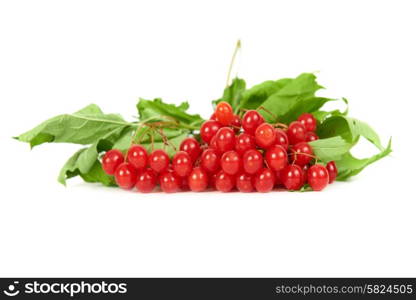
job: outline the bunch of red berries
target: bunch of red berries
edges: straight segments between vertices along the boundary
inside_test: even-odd
[[[201,192],[211,187],[222,192],[229,192],[235,188],[242,192],[268,192],[278,186],[291,190],[299,190],[307,183],[314,191],[320,191],[335,180],[337,173],[335,162],[330,162],[325,166],[318,163],[308,142],[318,139],[316,128],[316,119],[310,114],[304,113],[297,120],[287,125],[279,123],[273,124],[266,123],[262,115],[257,110],[249,110],[245,112],[242,119],[233,113],[232,107],[226,102],[222,102],[217,105],[215,112],[210,119],[201,124],[200,132],[201,142],[192,137],[187,138],[180,144],[180,149],[171,160],[166,152],[161,149],[154,150],[149,154],[142,145],[132,145],[125,156],[117,149],[110,150],[103,156],[102,167],[106,173],[115,176],[116,183],[122,188],[131,189],[135,186],[139,192],[151,192],[159,184],[162,190],[169,193],[189,189],[196,192]]]

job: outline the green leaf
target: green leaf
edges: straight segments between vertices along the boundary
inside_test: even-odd
[[[227,86],[224,90],[223,95],[220,99],[214,100],[213,103],[215,105],[222,101],[228,102],[231,105],[235,112],[237,112],[236,111],[240,105],[241,98],[243,93],[246,89],[246,82],[242,79],[238,78],[234,78],[231,85]]]
[[[321,108],[324,104],[330,101],[336,101],[336,99],[333,99],[321,97],[311,97],[313,98],[301,99],[292,106],[285,114],[280,116],[279,121],[288,124],[293,121],[298,119],[297,118],[303,113],[311,113],[316,111]]]
[[[315,141],[309,142],[313,149],[315,155],[322,161],[326,163],[333,160],[338,160],[350,150],[353,145],[345,140],[340,136],[337,136],[324,139],[320,139]]]

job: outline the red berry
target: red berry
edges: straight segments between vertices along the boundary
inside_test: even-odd
[[[243,155],[247,150],[256,148],[255,140],[254,136],[250,135],[246,133],[242,133],[236,137],[235,144],[235,148],[237,152],[241,155]]]
[[[180,150],[183,151],[187,152],[190,156],[192,160],[192,162],[195,162],[199,156],[201,152],[201,148],[199,143],[195,138],[189,137],[185,139],[184,139],[180,145]]]
[[[266,151],[265,157],[267,164],[268,167],[275,171],[279,171],[283,169],[288,163],[288,156],[286,150],[280,145],[275,145],[271,147]]]
[[[204,151],[201,156],[201,167],[205,170],[210,173],[214,173],[215,172],[219,169],[220,165],[220,155],[213,149],[208,148]]]
[[[193,169],[188,177],[188,184],[190,189],[195,192],[200,192],[206,190],[208,186],[209,180],[208,174],[201,168],[197,167]]]
[[[302,170],[302,174],[303,184],[306,184],[308,180],[308,173],[309,167],[310,166],[306,165],[301,168]]]
[[[136,185],[137,190],[143,193],[147,193],[152,192],[155,187],[157,183],[157,176],[155,172],[152,169],[148,168],[139,174]]]
[[[262,115],[256,111],[254,110],[249,110],[244,114],[242,122],[242,126],[244,130],[246,133],[254,135],[255,132],[257,128],[260,124],[264,123],[264,119]]]
[[[150,168],[151,168],[157,173],[167,170],[167,169],[169,165],[169,157],[165,151],[161,149],[156,149],[158,150],[154,150],[149,156],[148,159]]]
[[[336,179],[338,172],[336,165],[334,161],[331,161],[327,163],[326,167],[328,171],[329,177],[329,183],[332,183]]]
[[[169,170],[167,170],[160,174],[159,179],[160,186],[162,190],[163,191],[167,193],[172,193],[176,192],[180,190],[181,182],[181,178],[176,175],[173,171]]]
[[[117,168],[114,175],[115,177],[116,182],[119,187],[125,189],[130,189],[136,184],[137,180],[137,171],[134,167],[134,166],[129,163],[121,163]]]
[[[309,142],[314,141],[319,139],[318,135],[314,132],[310,131],[306,133],[306,141]]]
[[[300,117],[299,115],[298,121],[300,121],[305,127],[307,131],[315,131],[316,129],[316,123],[317,123],[315,118],[312,114],[308,113],[303,113]]]
[[[220,102],[217,106],[215,111],[215,115],[219,123],[220,123],[225,126],[227,126],[231,124],[233,120],[234,114],[233,115],[233,110],[231,106],[228,102]]]
[[[281,171],[280,172],[280,178],[285,187],[290,190],[299,190],[303,185],[303,173],[301,168],[297,165],[288,165]]]
[[[215,112],[213,113],[212,113],[211,117],[210,115],[210,120],[218,121],[216,117]]]
[[[255,136],[256,144],[260,147],[265,149],[275,144],[276,142],[276,132],[274,127],[270,124],[266,123],[261,123],[257,128],[255,132]]]
[[[127,154],[127,162],[131,163],[136,169],[141,170],[145,169],[147,165],[147,157],[148,157],[146,149],[143,146],[139,145],[132,145],[128,151]]]
[[[285,150],[287,150],[289,145],[289,140],[287,135],[286,132],[281,129],[276,129],[276,143],[277,145],[281,145]]]
[[[233,175],[237,174],[241,169],[241,165],[242,165],[241,159],[239,155],[236,151],[232,150],[233,151],[228,151],[223,154],[221,158],[221,167],[224,172],[228,174]]]
[[[237,189],[241,192],[251,192],[254,190],[253,181],[251,175],[244,173],[242,173],[237,176],[236,177],[236,185]]]
[[[329,176],[328,171],[325,166],[318,164],[311,166],[308,171],[308,183],[314,191],[320,191],[326,187],[328,185],[329,181]]]
[[[107,151],[103,157],[102,162],[102,167],[105,172],[106,173],[113,176],[117,168],[120,164],[124,162],[124,156],[123,154],[120,150],[114,149]]]
[[[293,121],[289,126],[287,133],[289,141],[290,144],[293,145],[306,140],[306,130],[303,124],[298,121]]]
[[[300,142],[293,146],[291,152],[293,163],[294,163],[302,167],[310,162],[312,158],[313,152],[312,147],[306,142]]]
[[[178,176],[183,177],[188,176],[192,170],[192,161],[190,156],[187,152],[183,151],[178,151],[174,156],[172,160],[172,166],[173,170]]]
[[[203,141],[209,144],[211,140],[216,134],[217,132],[222,126],[219,122],[213,120],[209,120],[207,121],[206,121],[201,125],[200,132],[201,137]]]
[[[224,192],[228,192],[232,190],[235,184],[235,180],[234,176],[228,174],[223,171],[220,171],[216,174],[215,179],[215,188],[219,191]]]
[[[273,171],[267,168],[264,168],[254,176],[254,185],[256,190],[263,193],[270,192],[273,188],[275,184],[275,175]]]
[[[243,158],[243,167],[245,172],[249,174],[254,174],[258,172],[263,166],[263,157],[261,153],[257,150],[253,149],[249,149],[244,153]]]
[[[238,134],[240,132],[241,128],[241,119],[238,115],[234,115],[233,118],[232,123],[231,121],[231,126],[236,134]]]
[[[227,127],[224,127],[220,128],[215,137],[215,141],[216,147],[220,153],[223,153],[227,151],[233,150],[235,145],[235,134],[233,130],[231,128]]]

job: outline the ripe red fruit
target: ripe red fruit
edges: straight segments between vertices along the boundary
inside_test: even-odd
[[[239,155],[236,151],[232,150],[224,153],[221,158],[221,167],[224,172],[228,174],[233,175],[237,174],[241,169],[241,165],[242,165],[241,159]]]
[[[312,147],[306,142],[300,142],[293,146],[291,152],[293,163],[294,163],[302,167],[310,162],[312,158],[313,152]]]
[[[154,150],[149,156],[148,159],[150,168],[154,170],[157,173],[163,172],[163,171],[167,170],[167,169],[169,165],[169,157],[165,151],[161,149],[156,149],[158,150]]]
[[[225,126],[226,126],[230,125],[233,120],[234,114],[233,115],[233,110],[231,106],[228,102],[220,102],[217,106],[215,111],[215,115],[219,123],[220,123]]]
[[[220,165],[220,155],[213,149],[209,148],[205,150],[204,151],[201,156],[201,167],[205,170],[210,173],[214,173],[215,172],[219,169]]]
[[[221,170],[221,171],[218,172],[215,177],[215,188],[219,191],[223,192],[227,192],[231,191],[234,187],[235,183],[235,179],[233,175],[230,175]]]
[[[167,170],[160,174],[159,179],[160,186],[162,190],[163,191],[167,193],[172,193],[176,192],[180,190],[181,182],[181,178],[176,175],[173,171],[169,170]]]
[[[275,129],[276,131],[276,144],[279,145],[280,145],[286,150],[288,149],[289,143],[288,137],[286,133],[286,132],[281,129]]]
[[[290,144],[293,145],[306,140],[306,130],[303,124],[298,121],[293,121],[289,126],[287,133],[289,141]]]
[[[331,161],[327,163],[326,167],[328,171],[329,177],[329,183],[332,183],[336,179],[338,172],[336,165],[334,161]]]
[[[299,116],[298,121],[300,121],[305,127],[307,131],[315,131],[316,129],[316,123],[317,123],[315,118],[312,114],[308,113],[303,113],[303,114]]]
[[[143,146],[139,145],[132,145],[129,149],[127,153],[127,162],[131,163],[135,168],[139,170],[143,170],[147,165],[147,159],[148,157],[146,149]]]
[[[280,178],[285,187],[289,190],[299,190],[303,185],[303,173],[301,168],[297,165],[289,165],[284,168],[284,169],[280,171]]]
[[[220,128],[215,137],[215,142],[217,150],[221,153],[223,153],[227,151],[233,150],[235,145],[235,134],[233,130],[231,128],[227,127],[224,127]]]
[[[236,185],[237,189],[241,192],[251,192],[254,190],[253,181],[251,175],[244,173],[242,173],[237,176],[236,177]]]
[[[198,167],[197,167],[193,169],[188,177],[188,184],[190,189],[194,192],[199,192],[204,191],[208,187],[209,179],[208,175],[202,168]]]
[[[123,154],[120,150],[114,149],[107,151],[103,157],[102,162],[102,167],[105,173],[109,175],[114,175],[115,172],[117,168],[120,164],[124,162],[124,156]]]
[[[256,144],[260,147],[265,149],[271,146],[276,143],[276,132],[274,127],[270,124],[266,123],[262,123],[256,128],[255,135]]]
[[[255,132],[257,128],[260,124],[264,123],[264,119],[262,115],[256,111],[254,110],[249,110],[244,114],[242,122],[242,126],[244,130],[246,133],[254,135]]]
[[[238,115],[234,115],[231,124],[230,124],[236,134],[238,134],[240,132],[241,126],[241,119]]]
[[[143,193],[148,193],[152,191],[155,187],[157,183],[157,176],[155,172],[152,169],[148,168],[139,174],[136,184],[136,186],[137,190]]]
[[[271,147],[266,151],[265,157],[267,164],[268,167],[275,171],[279,171],[283,169],[288,163],[288,156],[286,150],[280,145],[275,145]]]
[[[257,150],[253,149],[249,149],[244,153],[243,158],[243,167],[245,172],[249,174],[254,174],[258,172],[263,166],[263,157],[261,153]]]
[[[178,176],[183,177],[188,176],[192,170],[192,161],[190,156],[187,152],[183,151],[178,151],[174,156],[172,160],[172,166],[173,170]]]
[[[314,141],[319,139],[318,135],[314,132],[310,131],[306,133],[306,141],[309,142]]]
[[[212,113],[211,117],[210,115],[210,120],[218,121],[215,114],[215,110],[214,113]]]
[[[213,120],[209,120],[207,121],[206,121],[201,125],[200,132],[201,137],[203,141],[209,144],[211,140],[216,134],[217,132],[222,126],[219,122]]]
[[[254,183],[255,189],[259,192],[265,193],[271,191],[273,188],[275,184],[275,176],[274,171],[271,170],[267,168],[264,168],[254,176]]]
[[[329,176],[328,171],[325,166],[318,164],[311,166],[308,171],[308,183],[314,191],[320,191],[326,187],[328,185],[329,181]]]
[[[241,155],[243,155],[247,150],[256,148],[255,140],[254,136],[250,135],[246,133],[242,133],[236,137],[235,142],[235,148],[237,152]]]
[[[195,138],[189,137],[185,139],[184,139],[180,145],[180,150],[183,151],[187,152],[190,156],[192,160],[192,162],[195,162],[199,156],[201,152],[201,148],[199,143]]]
[[[308,180],[308,173],[309,167],[310,166],[306,165],[301,168],[302,170],[303,185],[304,184],[306,184]]]
[[[136,184],[137,180],[137,171],[134,167],[134,166],[129,163],[126,162],[119,165],[116,170],[114,175],[115,177],[116,182],[119,187],[125,189],[130,189]]]

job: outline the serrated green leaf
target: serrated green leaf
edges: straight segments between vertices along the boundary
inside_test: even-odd
[[[314,153],[321,161],[326,162],[339,159],[349,151],[353,145],[344,139],[340,136],[330,137],[331,138],[320,139],[315,141],[309,142],[313,149]]]

